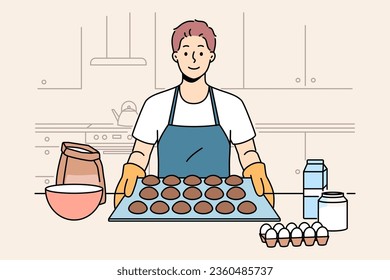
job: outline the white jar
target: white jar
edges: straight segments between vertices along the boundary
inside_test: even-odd
[[[320,223],[330,231],[340,231],[348,229],[348,202],[345,197],[343,192],[333,191],[327,191],[322,193],[322,195],[318,202],[318,219]]]

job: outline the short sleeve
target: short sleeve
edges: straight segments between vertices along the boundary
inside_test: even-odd
[[[247,110],[242,100],[236,96],[232,94],[218,90],[214,90],[218,114],[220,121],[222,127],[229,139],[233,144],[239,144],[247,141],[254,138],[256,134],[251,120]]]
[[[156,118],[152,113],[153,111],[147,99],[144,104],[139,114],[137,121],[133,130],[133,137],[140,141],[145,142],[150,144],[154,144],[157,140],[157,127],[153,124],[157,124],[152,120]]]
[[[132,134],[134,138],[143,142],[151,144],[155,144],[165,129],[168,123],[169,115],[170,110],[173,96],[173,90],[169,90],[164,92],[156,94],[150,97],[145,101],[143,106],[140,112],[137,120],[133,130],[133,134]]]

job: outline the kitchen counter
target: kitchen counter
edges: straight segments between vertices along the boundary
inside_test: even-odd
[[[35,214],[25,214],[26,228],[30,228],[29,234],[21,233],[15,233],[22,239],[14,236],[13,240],[18,240],[18,246],[24,249],[22,254],[16,251],[12,258],[49,259],[310,259],[314,257],[320,259],[355,258],[356,223],[354,217],[354,211],[350,211],[350,229],[343,232],[331,233],[328,245],[323,247],[316,245],[309,247],[283,247],[268,248],[260,240],[258,233],[262,223],[258,222],[128,222],[109,223],[108,218],[113,210],[113,195],[108,195],[106,204],[100,206],[92,216],[80,221],[67,221],[57,216],[49,207],[43,195],[36,195],[30,199]],[[292,221],[298,224],[302,221],[302,201],[300,195],[278,195],[276,199],[276,209],[284,225]],[[362,243],[359,248],[363,249],[368,246]],[[350,199],[350,206],[353,210],[354,204]],[[42,246],[42,244],[53,244],[50,246]],[[34,253],[40,251],[39,257]]]

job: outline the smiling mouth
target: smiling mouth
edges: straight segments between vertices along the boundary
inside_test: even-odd
[[[188,68],[192,70],[196,70],[200,68],[201,67],[194,67],[196,68],[189,67]]]

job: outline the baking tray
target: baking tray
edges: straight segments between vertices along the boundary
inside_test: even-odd
[[[183,178],[179,185],[175,186],[181,193],[180,197],[174,200],[167,200],[161,197],[161,191],[168,186],[161,183],[153,187],[158,190],[159,195],[156,199],[150,200],[145,200],[140,197],[139,193],[146,185],[142,184],[142,179],[138,179],[132,197],[124,197],[108,219],[109,222],[277,222],[281,219],[263,195],[260,198],[255,192],[250,179],[243,179],[243,184],[239,186],[245,190],[246,196],[240,200],[231,200],[226,195],[227,190],[232,187],[224,183],[224,178],[222,184],[218,186],[224,191],[225,195],[221,199],[215,200],[210,200],[205,197],[204,193],[210,186],[205,184],[202,178],[202,183],[196,187],[200,189],[203,193],[202,197],[196,200],[191,200],[185,199],[182,195],[183,191],[190,186],[183,183]],[[156,200],[161,200],[168,203],[170,210],[175,202],[183,200],[190,204],[192,210],[186,214],[176,214],[171,210],[163,214],[155,214],[149,210],[142,214],[133,214],[128,209],[129,205],[135,200],[141,200],[147,205],[148,209]],[[214,210],[210,214],[198,214],[193,209],[194,205],[201,200],[206,200],[212,205]],[[215,209],[216,205],[223,200],[227,200],[233,204],[236,210],[230,214],[219,214]],[[237,209],[238,205],[244,200],[249,200],[256,204],[257,210],[251,214],[242,214]]]

